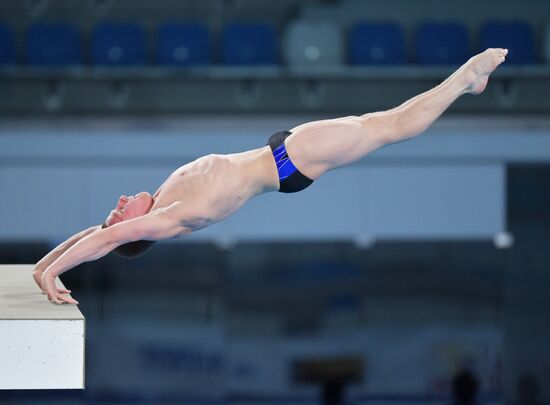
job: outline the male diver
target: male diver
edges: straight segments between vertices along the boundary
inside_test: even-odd
[[[310,122],[287,131],[278,132],[270,137],[266,146],[245,152],[222,155],[207,155],[176,169],[153,195],[143,191],[133,196],[122,196],[103,224],[91,227],[73,236],[46,255],[35,267],[33,278],[52,303],[79,303],[67,294],[71,291],[56,287],[55,280],[60,274],[82,263],[98,259],[113,251],[123,256],[134,257],[148,249],[155,241],[185,235],[227,218],[252,197],[271,191],[291,193],[305,189],[327,171],[352,163],[382,146],[417,136],[423,132],[460,96],[467,93],[478,94],[485,89],[490,74],[504,61],[508,51],[500,48],[491,48],[473,57],[443,82],[431,90],[419,95],[388,111]]]

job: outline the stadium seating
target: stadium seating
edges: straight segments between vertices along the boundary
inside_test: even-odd
[[[335,24],[328,22],[315,22],[299,21],[290,24],[286,30],[283,45],[284,58],[286,63],[291,66],[309,67],[314,66],[339,66],[343,64],[344,60],[344,40],[340,28]]]
[[[56,24],[46,24],[38,23],[31,26],[27,33],[25,55],[25,60],[29,65],[46,66],[55,66],[78,65],[83,63],[83,56],[80,32],[76,28],[69,24],[62,23]]]
[[[430,23],[421,24],[418,28],[416,38],[415,50],[416,60],[420,65],[459,65],[465,62],[470,56],[470,49],[467,29],[463,24],[454,22],[444,23]]]
[[[0,65],[12,65],[16,63],[15,38],[13,33],[10,28],[4,25],[0,25]]]
[[[394,22],[375,23],[361,22],[352,27],[347,38],[343,36],[342,27],[332,21],[297,21],[289,24],[284,33],[281,52],[285,63],[294,67],[334,67],[348,63],[352,65],[402,65],[408,62],[404,28]],[[223,28],[220,38],[219,57],[214,52],[214,40],[207,26],[201,23],[170,23],[159,25],[153,51],[155,63],[166,66],[202,66],[217,63],[248,66],[275,65],[279,63],[279,37],[272,25],[261,23],[230,23]],[[134,23],[121,24],[101,23],[93,31],[90,38],[90,48],[84,50],[81,34],[77,27],[67,23],[35,23],[28,28],[21,56],[25,63],[32,66],[57,66],[80,65],[88,61],[95,65],[110,66],[125,65],[144,66],[148,63],[147,38],[144,28]],[[413,49],[414,61],[421,65],[460,65],[476,51],[492,47],[504,47],[510,49],[506,65],[521,64],[533,64],[542,61],[550,62],[550,23],[543,33],[542,54],[538,56],[538,49],[532,26],[524,22],[511,22],[489,21],[480,27],[478,42],[474,49],[470,46],[469,35],[466,25],[459,22],[425,22],[418,25]],[[13,65],[17,63],[16,37],[11,28],[5,24],[0,24],[0,65]]]
[[[266,24],[256,23],[234,23],[226,26],[223,30],[222,34],[221,59],[222,63],[229,65],[273,65],[278,63],[278,48],[276,32],[272,27]]]
[[[158,29],[157,46],[157,62],[161,65],[188,66],[191,65],[206,65],[211,63],[211,54],[210,35],[206,26],[201,24],[164,24]]]
[[[107,65],[111,66],[124,65],[142,65],[146,63],[146,57],[145,34],[142,28],[136,24],[115,24],[103,23],[96,27],[92,35],[92,63],[96,65]]]
[[[403,29],[399,25],[391,23],[367,23],[361,22],[352,28],[349,39],[349,60],[352,65],[397,65],[406,63],[405,41]]]
[[[481,28],[480,41],[481,51],[487,48],[498,47],[506,48],[510,51],[507,57],[507,64],[530,64],[537,63],[537,55],[536,55],[534,34],[530,25],[523,22],[510,22],[506,23],[500,22],[488,22]]]

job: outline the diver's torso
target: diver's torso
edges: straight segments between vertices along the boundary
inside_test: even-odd
[[[247,200],[258,194],[275,189],[278,187],[276,169],[269,147],[235,154],[225,155],[209,155],[202,157],[175,170],[153,196],[155,200],[152,209],[170,206],[176,201],[180,202],[182,225],[194,230],[202,228],[225,218],[242,206]]]

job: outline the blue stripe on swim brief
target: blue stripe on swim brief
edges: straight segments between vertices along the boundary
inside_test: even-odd
[[[280,182],[282,181],[297,171],[297,169],[292,162],[289,157],[287,153],[284,143],[273,150],[273,156],[274,156],[278,172]]]

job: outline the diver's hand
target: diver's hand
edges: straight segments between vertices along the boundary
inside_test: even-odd
[[[47,294],[46,293],[42,288],[41,281],[42,275],[44,271],[38,266],[35,266],[35,268],[32,275],[33,279],[41,290],[43,294]],[[70,290],[63,288],[56,287],[58,293],[63,294],[70,294],[72,290]]]
[[[33,279],[40,289],[42,289],[41,282],[43,271],[38,265],[36,265],[33,271],[32,275]]]
[[[47,296],[48,300],[53,303],[58,304],[66,303],[79,305],[79,303],[71,297],[64,294],[69,294],[70,290],[63,289],[56,286],[55,281],[56,277],[52,277],[48,272],[43,272],[41,279],[41,287],[43,291]]]

